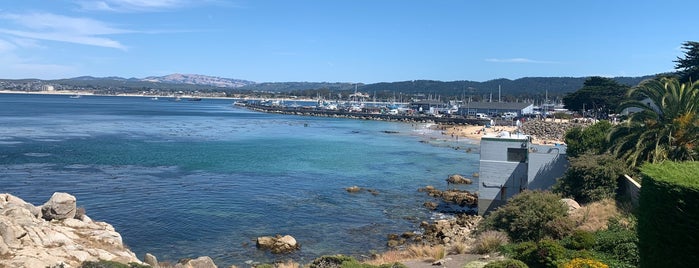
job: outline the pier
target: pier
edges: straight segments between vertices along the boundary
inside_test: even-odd
[[[489,120],[470,118],[447,116],[438,116],[422,114],[410,115],[358,112],[354,112],[342,110],[329,110],[310,107],[295,107],[273,106],[248,103],[241,105],[251,110],[269,113],[274,113],[307,116],[330,117],[371,120],[390,121],[409,122],[432,123],[459,125],[484,125],[490,122]]]

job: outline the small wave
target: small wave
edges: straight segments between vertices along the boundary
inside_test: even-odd
[[[49,153],[26,153],[23,155],[27,156],[34,157],[46,157],[52,155]]]

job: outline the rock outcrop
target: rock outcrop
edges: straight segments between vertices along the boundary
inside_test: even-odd
[[[89,217],[83,216],[79,219],[75,219],[76,207],[76,197],[66,193],[55,193],[47,203],[40,207],[34,206],[10,194],[0,194],[0,267],[52,267],[56,266],[71,267],[78,267],[82,262],[104,260],[126,263],[132,262],[141,263],[133,252],[124,246],[121,235],[108,223],[92,221]]]
[[[41,208],[42,216],[45,220],[62,220],[67,219],[74,218],[76,214],[77,207],[76,205],[77,201],[75,197],[71,195],[66,193],[56,192],[52,196]]]
[[[217,268],[217,267],[211,258],[207,256],[203,256],[195,259],[190,259],[184,260],[180,262],[173,267],[177,268]]]
[[[472,180],[464,177],[462,175],[456,174],[452,174],[454,175],[450,175],[446,180],[448,184],[472,184]]]
[[[481,216],[461,214],[453,219],[445,220],[439,220],[432,223],[422,222],[420,226],[424,232],[419,234],[413,233],[405,233],[401,235],[393,234],[388,235],[388,239],[387,246],[393,248],[408,244],[445,245],[448,249],[458,244],[462,244],[469,245],[473,244],[474,240],[472,233],[477,227],[482,218]]]
[[[418,189],[419,192],[426,192],[430,196],[435,198],[439,198],[445,202],[457,205],[461,207],[477,207],[478,197],[477,195],[468,191],[464,190],[451,189],[445,191],[441,191],[432,186],[426,186],[426,187]]]
[[[256,245],[259,249],[269,249],[271,252],[276,254],[287,253],[300,249],[300,244],[298,244],[295,238],[289,235],[282,236],[277,234],[275,237],[266,236],[257,238]]]

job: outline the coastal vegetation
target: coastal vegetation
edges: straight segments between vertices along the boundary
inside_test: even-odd
[[[699,247],[696,243],[699,239],[699,235],[696,231],[696,225],[699,220],[699,182],[697,176],[699,172],[699,162],[667,162],[645,165],[641,169],[643,177],[643,191],[641,191],[638,221],[638,232],[641,267],[689,267],[699,263]]]
[[[615,197],[618,186],[619,178],[625,174],[629,174],[629,170],[623,162],[609,154],[602,154],[586,153],[577,157],[570,157],[570,165],[563,177],[559,179],[553,188],[553,191],[567,197],[571,197],[581,203],[588,203],[601,200]]]

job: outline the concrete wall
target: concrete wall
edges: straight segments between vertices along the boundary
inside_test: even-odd
[[[624,175],[620,182],[620,187],[621,195],[629,198],[633,206],[637,208],[641,188],[640,184],[627,175]]]
[[[484,215],[500,205],[505,203],[507,199],[517,194],[527,187],[527,178],[528,168],[526,162],[508,162],[508,148],[522,148],[523,142],[526,148],[527,139],[491,138],[483,138],[481,142],[479,180],[479,214]]]
[[[529,189],[550,189],[558,178],[562,177],[567,169],[569,164],[566,157],[565,146],[530,145],[529,158],[529,169],[528,171]]]

